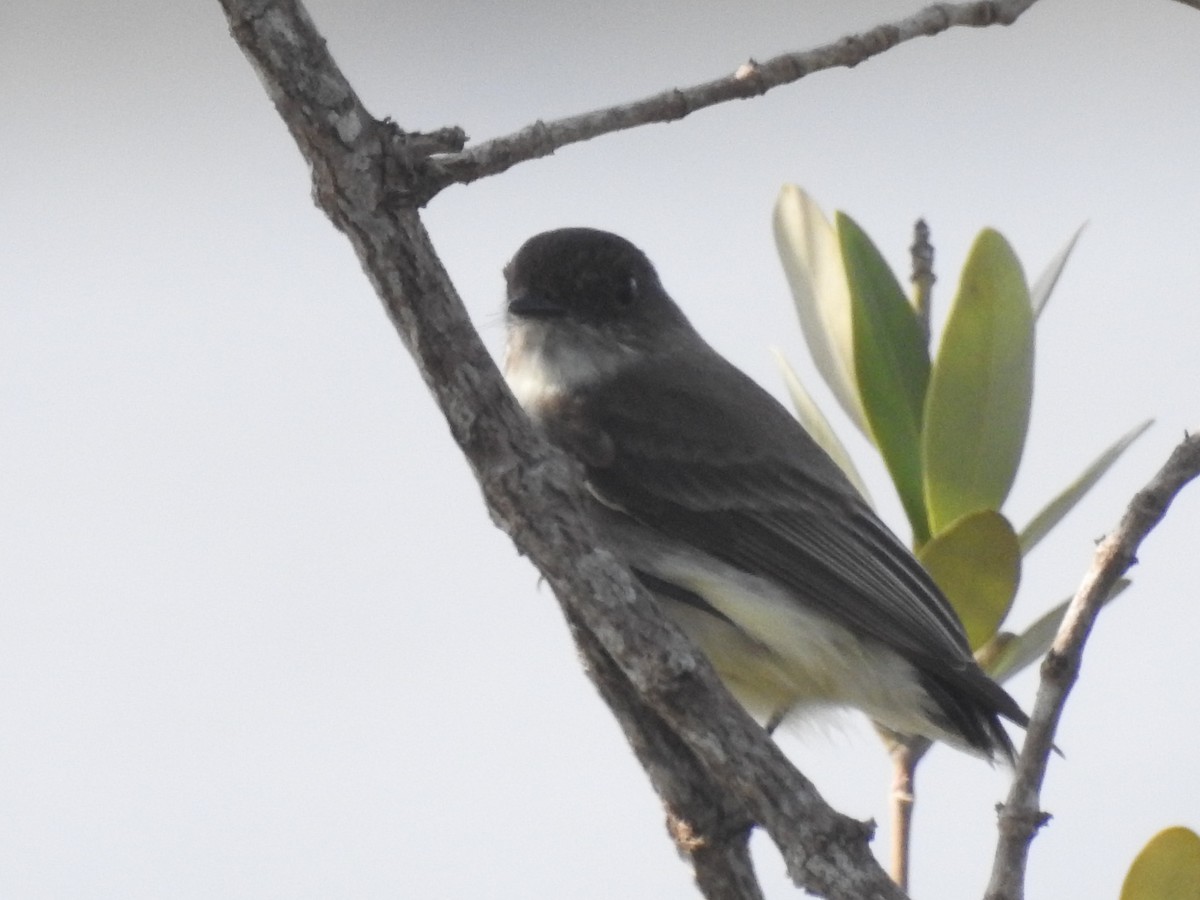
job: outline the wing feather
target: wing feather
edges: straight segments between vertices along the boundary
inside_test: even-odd
[[[598,432],[612,449],[600,464],[587,465],[590,487],[600,499],[660,533],[685,541],[740,569],[778,581],[800,602],[855,632],[890,646],[912,661],[971,669],[971,659],[963,627],[924,569],[868,507],[841,472],[782,406],[733,366],[709,350],[700,369],[675,366],[670,358],[649,360],[606,381],[600,389],[579,394],[566,430],[577,440],[596,441]],[[661,415],[664,407],[672,410],[669,420]]]

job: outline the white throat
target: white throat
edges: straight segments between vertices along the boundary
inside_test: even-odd
[[[587,326],[570,325],[559,320],[548,322],[521,320],[509,324],[505,368],[505,377],[517,400],[530,416],[536,419],[547,406],[585,387],[589,387],[612,377],[635,359],[636,350]]]

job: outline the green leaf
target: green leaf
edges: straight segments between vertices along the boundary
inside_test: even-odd
[[[804,337],[817,369],[850,419],[866,436],[870,434],[860,400],[854,361],[850,296],[837,236],[821,210],[808,194],[795,185],[784,185],[775,205],[773,223],[777,249],[791,290]]]
[[[1023,448],[1031,404],[1034,350],[1032,307],[1020,264],[1006,240],[996,231],[986,228],[977,238],[967,260],[957,294],[953,302],[930,379],[923,434],[924,495],[933,534],[963,516],[981,509],[1000,509],[1013,482]]]
[[[1021,532],[1020,539],[1022,554],[1026,554],[1051,530],[1057,525],[1108,470],[1128,447],[1154,423],[1152,419],[1142,423],[1127,433],[1106,450],[1071,484],[1042,509]]]
[[[778,349],[773,348],[773,352],[783,377],[799,422],[814,440],[841,469],[866,502],[873,505],[866,487],[849,454],[832,429],[828,421],[803,386],[794,370]]]
[[[994,510],[983,510],[960,519],[934,537],[919,551],[918,556],[949,601],[963,623],[972,650],[978,649],[995,636],[1011,606],[1020,579],[1020,552],[1015,533],[1006,519]]]
[[[846,214],[838,212],[834,219],[850,291],[852,313],[855,369],[861,400],[871,434],[884,459],[912,527],[916,546],[928,540],[929,528],[922,488],[920,446],[921,424],[930,367],[928,350],[920,322],[891,270],[867,235]]]
[[[996,682],[1002,683],[1044,657],[1052,644],[1070,603],[1070,598],[1043,615],[1018,636],[1005,633],[997,636],[999,646],[993,651],[986,649],[978,655],[981,665]],[[1132,583],[1127,579],[1118,579],[1105,601],[1104,606],[1118,597]]]
[[[1200,836],[1189,828],[1178,826],[1163,830],[1153,837],[1136,857],[1124,881],[1120,896],[1121,900],[1196,900],[1200,895]]]
[[[1050,262],[1035,282],[1030,291],[1032,308],[1036,317],[1040,317],[1072,251],[1086,226],[1086,222],[1077,229],[1067,243]]]

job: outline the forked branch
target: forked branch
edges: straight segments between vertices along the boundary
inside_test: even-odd
[[[747,64],[726,78],[555,122],[535,124],[515,134],[466,149],[460,128],[417,135],[370,116],[338,68],[297,0],[221,0],[233,31],[312,168],[317,201],[351,243],[480,482],[490,514],[552,585],[593,677],[666,805],[674,839],[693,861],[700,887],[709,897],[757,897],[744,841],[750,827],[762,826],[779,846],[795,884],[824,896],[839,898],[900,898],[867,849],[868,828],[833,812],[718,683],[706,661],[658,612],[615,559],[598,545],[580,511],[577,479],[568,462],[535,434],[513,400],[473,328],[419,218],[417,208],[451,183],[466,183],[607,132],[676,119],[715,103],[754,96],[823,69],[856,64],[912,38],[956,27],[1012,23],[1035,0],[1000,0],[934,5],[908,18],[808,51]],[[1012,792],[1001,817],[1001,843],[989,898],[1019,898],[1027,845],[1036,827],[1038,794],[1059,713],[1078,669],[1079,655],[1099,603],[1178,490],[1200,470],[1200,439],[1190,438],[1154,482],[1138,495],[1118,530],[1103,545],[1043,670],[1043,682]]]

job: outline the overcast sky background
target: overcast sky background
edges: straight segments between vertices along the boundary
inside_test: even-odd
[[[213,3],[78,3],[6,4],[0,20],[0,604],[0,895],[5,898],[694,897],[646,780],[578,665],[552,596],[488,518],[466,466],[344,240],[312,205],[303,162]],[[1020,626],[1074,591],[1094,545],[1200,414],[1200,52],[1200,12],[1166,0],[1044,0],[1012,29],[961,30],[907,44],[853,70],[822,73],[761,98],[595,141],[435,199],[425,220],[488,347],[501,352],[502,265],[525,238],[546,228],[583,224],[617,230],[642,246],[703,335],[778,397],[784,394],[767,347],[780,345],[831,414],[834,406],[808,360],[771,239],[770,209],[782,182],[800,183],[828,208],[850,211],[903,273],[913,219],[927,217],[937,250],[936,308],[944,314],[966,251],[980,227],[1000,228],[1034,277],[1082,221],[1090,224],[1039,327],[1035,406],[1025,464],[1007,509],[1018,527],[1116,437],[1149,416],[1158,423],[1029,560],[1012,622]],[[322,2],[309,10],[370,111],[414,130],[461,124],[474,139],[728,73],[744,60],[811,46],[918,8],[897,0],[657,3]],[[1032,896],[1114,896],[1137,849],[1163,826],[1200,826],[1199,487],[1190,489],[1142,549],[1133,588],[1101,617],[1060,732],[1043,802],[1054,817],[1032,850]],[[920,769],[914,897],[978,897],[988,875],[1006,772],[942,747]],[[860,716],[782,736],[784,749],[839,810],[882,822],[877,847],[886,854],[887,758]],[[904,523],[881,467],[840,415],[833,416],[890,523]],[[777,854],[758,840],[758,867],[771,897],[790,896]],[[1030,672],[1009,685],[1027,709],[1036,686]]]

